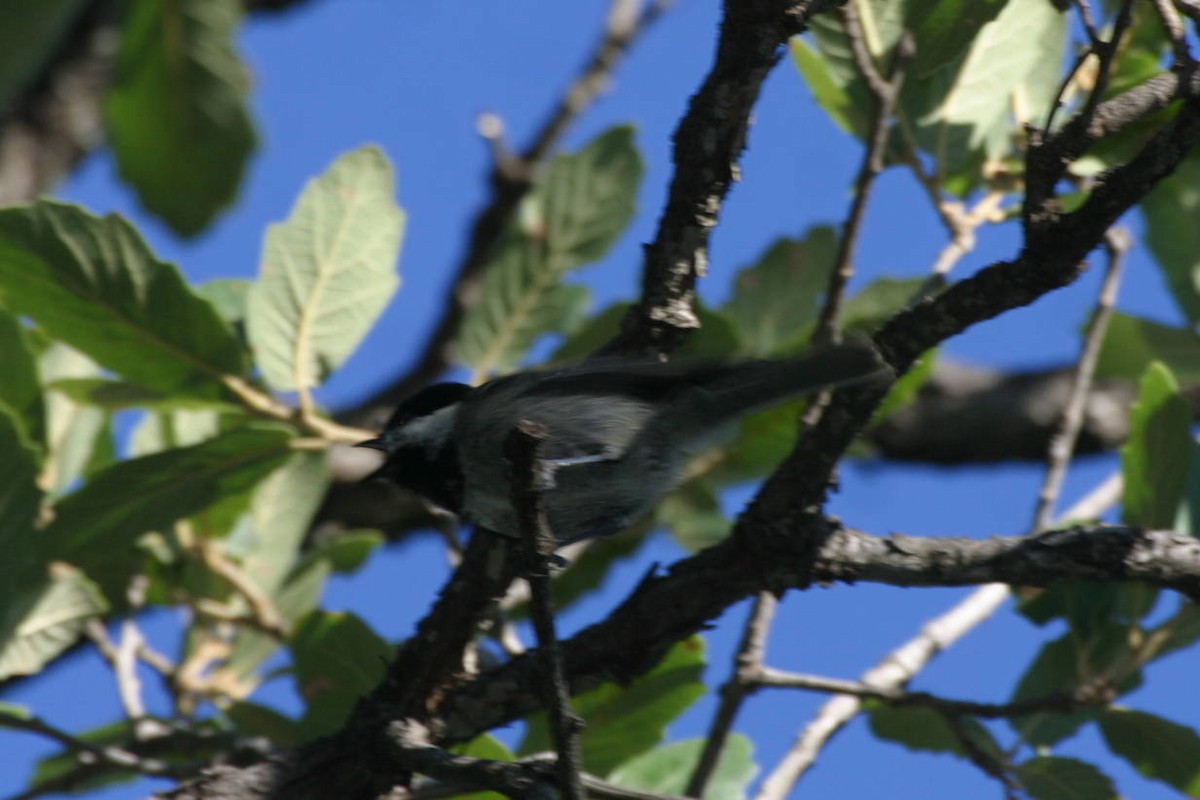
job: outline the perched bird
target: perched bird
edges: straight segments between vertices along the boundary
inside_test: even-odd
[[[474,388],[458,383],[435,384],[419,392],[398,406],[379,437],[361,444],[385,452],[386,462],[367,479],[387,479],[466,520],[508,536],[520,535],[510,498],[510,469],[502,453],[506,438],[519,420],[530,420],[549,429],[541,448],[543,462],[555,484],[543,495],[549,526],[561,546],[585,538],[615,534],[635,522],[679,482],[689,459],[721,440],[740,417],[803,394],[830,387],[869,381],[890,381],[893,373],[866,342],[823,347],[791,358],[734,362],[595,360],[568,367],[511,374]]]

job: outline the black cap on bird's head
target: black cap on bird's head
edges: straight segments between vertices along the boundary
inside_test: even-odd
[[[448,382],[428,386],[401,402],[386,423],[380,437],[359,443],[357,446],[391,452],[399,442],[394,435],[416,420],[430,416],[459,402],[467,394],[472,391],[472,387],[465,384]]]

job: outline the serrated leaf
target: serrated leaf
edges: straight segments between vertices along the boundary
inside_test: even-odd
[[[1043,756],[1030,759],[1017,765],[1013,771],[1029,796],[1037,800],[1115,800],[1119,797],[1111,780],[1094,765],[1071,758]]]
[[[288,643],[293,657],[297,689],[308,705],[299,726],[305,739],[328,733],[339,728],[359,697],[374,688],[383,676],[385,665],[392,655],[392,647],[359,618],[349,612],[335,613],[315,611],[304,619],[290,638]]]
[[[16,317],[0,309],[0,377],[0,406],[10,410],[24,440],[30,445],[39,449],[45,447],[45,413],[35,354],[24,328]]]
[[[580,741],[585,769],[596,774],[605,775],[629,759],[652,748],[662,740],[667,725],[703,694],[704,641],[696,635],[675,645],[656,667],[624,687],[608,684],[573,699],[574,710],[585,719],[585,725]],[[545,714],[539,714],[529,719],[526,735],[518,751],[520,755],[552,749]]]
[[[235,43],[243,7],[237,0],[139,0],[131,2],[123,22],[113,81],[103,102],[108,134],[121,177],[132,186],[147,209],[164,220],[177,233],[190,237],[206,228],[219,211],[235,200],[249,156],[256,147],[256,136],[247,106],[248,70],[237,54]]]
[[[872,732],[876,737],[900,744],[912,750],[949,753],[963,757],[967,755],[966,747],[944,714],[930,708],[916,707],[892,707],[876,702],[867,703],[868,720]],[[998,757],[1002,750],[986,728],[973,718],[964,716],[960,721],[966,735],[970,737],[974,746]]]
[[[51,337],[68,344],[134,382],[159,391],[213,398],[223,394],[220,375],[243,373],[246,357],[235,335],[206,302],[191,292],[175,267],[156,259],[134,229],[118,216],[94,217],[77,207],[44,200],[32,205],[0,210],[0,303],[16,313],[29,316]]]
[[[518,364],[531,344],[544,333],[569,332],[581,321],[587,298],[584,288],[561,283],[567,273],[601,257],[610,249],[633,216],[635,198],[642,173],[642,163],[634,145],[632,128],[619,127],[602,134],[577,153],[556,158],[536,188],[524,199],[521,211],[491,261],[480,290],[480,300],[464,317],[458,342],[460,358],[480,376]]]
[[[1200,380],[1200,336],[1186,329],[1171,327],[1117,311],[1111,318],[1097,364],[1097,377],[1139,379],[1151,361],[1160,361],[1167,365],[1179,380],[1188,383]]]
[[[968,170],[985,158],[997,158],[1009,149],[1013,95],[1018,91],[1029,93],[1028,82],[1058,82],[1066,39],[1068,17],[1043,0],[1008,0],[998,15],[975,35],[969,49],[944,63],[942,68],[905,82],[901,95],[901,111],[914,122],[917,143],[934,158],[936,175],[948,177],[958,175],[970,184],[977,180]]]
[[[1126,523],[1157,529],[1171,528],[1174,524],[1181,504],[1195,447],[1191,435],[1191,412],[1189,404],[1180,395],[1178,385],[1167,367],[1160,362],[1154,362],[1147,369],[1141,380],[1138,398],[1131,411],[1129,440],[1121,449],[1124,484],[1123,518]]]
[[[132,545],[143,533],[162,529],[180,519],[192,516],[227,498],[246,492],[274,469],[288,456],[291,433],[281,428],[249,427],[226,432],[199,444],[116,463],[94,476],[85,486],[57,503],[54,519],[40,538],[45,558],[65,561],[82,568],[109,591],[120,586],[140,555]]]
[[[838,246],[838,236],[831,227],[821,226],[810,229],[803,240],[778,239],[752,267],[743,268],[737,275],[733,295],[722,311],[732,320],[742,342],[745,355],[764,357],[774,355],[800,342],[815,322],[819,312],[818,299],[827,287]]]
[[[10,602],[0,610],[0,680],[16,675],[34,674],[74,643],[90,620],[97,618],[107,610],[107,605],[97,587],[77,570],[57,565],[45,580],[37,582],[10,598]]]
[[[686,790],[688,780],[698,761],[705,744],[704,739],[692,739],[658,748],[631,759],[614,770],[609,777],[610,782],[625,787],[666,795],[682,796]],[[726,739],[720,756],[707,785],[703,797],[707,800],[738,800],[746,797],[746,791],[759,769],[753,760],[753,743],[744,735],[732,734]]]
[[[973,42],[978,32],[1001,12],[1008,0],[918,0],[903,4],[906,19],[913,33],[916,46],[915,60],[911,67],[918,76],[924,76],[956,60]]]
[[[1194,223],[1200,216],[1200,158],[1194,156],[1183,161],[1171,175],[1161,182],[1142,200],[1140,205],[1146,226],[1145,239],[1164,277],[1177,305],[1194,326],[1200,319],[1200,227]]]
[[[1098,721],[1101,732],[1110,750],[1127,761],[1144,776],[1166,783],[1191,797],[1200,797],[1200,737],[1194,729],[1145,712],[1109,708],[1099,715]]]
[[[308,182],[286,222],[270,225],[264,246],[260,276],[248,293],[247,332],[264,377],[276,390],[300,390],[316,387],[349,357],[378,318],[400,283],[395,268],[406,216],[396,202],[393,168],[379,148],[367,146],[342,155],[320,176]]]

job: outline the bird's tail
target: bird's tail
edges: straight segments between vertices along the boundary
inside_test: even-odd
[[[797,356],[775,360],[748,361],[732,365],[707,383],[694,418],[704,426],[719,426],[746,414],[765,409],[788,399],[829,388],[874,382],[884,386],[894,380],[894,372],[882,359],[877,350],[864,340],[844,344],[819,347]]]

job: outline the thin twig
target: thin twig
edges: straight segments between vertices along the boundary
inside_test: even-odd
[[[1181,66],[1194,65],[1195,62],[1190,53],[1183,24],[1176,9],[1170,0],[1154,0],[1156,11],[1171,42],[1176,63]]]
[[[1123,228],[1112,228],[1105,237],[1107,265],[1093,316],[1085,337],[1083,348],[1076,367],[1069,396],[1057,433],[1052,437],[1047,454],[1047,472],[1039,493],[1031,533],[1047,529],[1052,519],[1053,509],[1059,495],[1084,419],[1088,396],[1109,322],[1113,314],[1126,256],[1132,244],[1132,236]]]
[[[826,693],[850,695],[858,698],[879,700],[890,706],[932,708],[947,714],[963,715],[991,719],[1018,717],[1045,711],[1066,712],[1104,705],[1112,700],[1110,686],[1097,684],[1081,688],[1071,692],[1058,692],[1040,697],[1009,703],[989,703],[949,698],[926,692],[909,692],[898,686],[885,686],[873,685],[861,680],[854,681],[786,671],[763,666],[755,673],[746,676],[746,682],[753,687],[787,688]]]
[[[114,746],[99,746],[79,738],[48,723],[39,717],[31,715],[27,716],[16,714],[0,707],[0,726],[35,733],[52,740],[85,758],[90,758],[145,775],[180,777],[182,773],[174,766],[162,760],[142,757],[125,749]]]
[[[224,580],[245,602],[249,609],[253,627],[279,640],[287,639],[290,627],[271,598],[240,565],[229,559],[222,550],[220,544],[203,536],[189,535],[181,539],[192,543],[192,548],[207,569]],[[215,616],[219,615],[211,604],[207,608]]]
[[[855,3],[846,3],[840,10],[845,31],[850,40],[855,62],[875,96],[875,106],[866,150],[855,181],[854,196],[842,230],[837,253],[814,334],[815,344],[835,343],[840,340],[839,317],[846,289],[854,273],[855,252],[870,195],[876,179],[882,171],[891,128],[890,124],[905,77],[907,67],[916,51],[912,35],[905,31],[896,47],[888,79],[883,79],[876,70],[867,47]]]
[[[966,725],[962,715],[943,712],[942,716],[954,734],[967,758],[987,775],[997,780],[1004,789],[1005,800],[1019,800],[1018,791],[1019,784],[1014,777],[1012,767],[998,754],[990,752],[977,741]]]
[[[761,669],[765,655],[766,641],[778,602],[777,598],[769,592],[762,592],[757,595],[743,631],[729,679],[721,688],[719,705],[710,724],[701,755],[688,781],[686,792],[687,796],[697,798],[702,796],[721,755],[724,745],[743,702],[754,689],[745,676]]]
[[[883,690],[903,687],[935,657],[985,621],[1007,601],[1011,594],[1008,585],[990,584],[980,587],[950,609],[926,623],[914,637],[886,655],[858,678],[861,684]],[[851,695],[841,695],[825,703],[800,734],[760,788],[755,800],[782,800],[788,796],[796,783],[814,763],[828,741],[862,711],[862,700]],[[1062,515],[1062,519],[1096,518],[1118,501],[1122,492],[1122,482],[1119,473],[1108,478]]]
[[[512,470],[511,502],[518,519],[524,549],[526,577],[531,593],[530,611],[546,671],[545,695],[558,755],[557,768],[559,785],[565,800],[584,800],[584,791],[581,781],[582,763],[579,736],[584,721],[571,709],[570,692],[564,672],[560,645],[556,634],[550,574],[556,542],[548,523],[544,501],[544,492],[553,488],[553,480],[540,456],[541,446],[550,433],[544,425],[522,420],[511,431],[505,444],[504,454]]]

